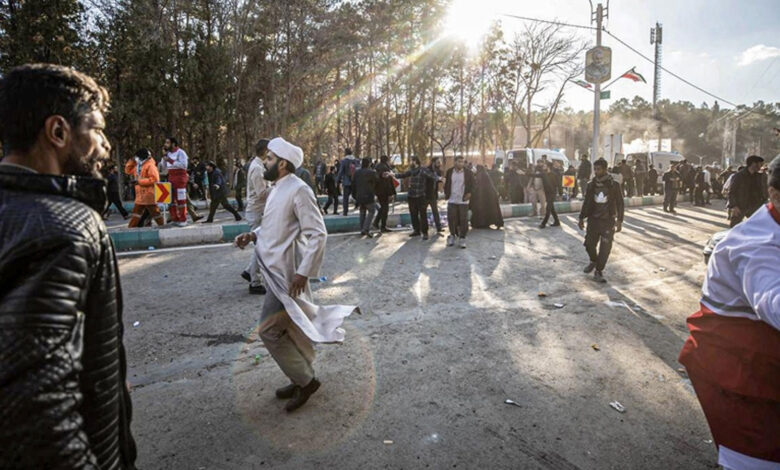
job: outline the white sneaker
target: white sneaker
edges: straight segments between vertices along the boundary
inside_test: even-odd
[[[454,244],[454,237],[453,235],[449,235],[447,238],[447,246],[453,246]]]
[[[186,227],[188,225],[187,222],[177,222],[173,224],[177,226],[178,227]]]
[[[460,238],[459,241],[459,245],[461,249],[465,249],[466,247],[466,239],[464,238]]]

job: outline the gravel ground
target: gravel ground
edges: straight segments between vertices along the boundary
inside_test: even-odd
[[[446,248],[443,235],[424,242],[399,232],[368,240],[352,235],[330,236],[322,274],[328,282],[312,284],[315,296],[321,304],[358,304],[364,313],[347,318],[345,344],[319,346],[315,368],[323,385],[303,409],[288,415],[273,390],[288,383],[255,335],[262,297],[249,295],[240,274],[250,253],[226,246],[198,247],[119,257],[125,303],[125,337],[134,405],[134,432],[139,446],[139,468],[191,469],[304,468],[391,468],[690,469],[717,468],[715,450],[701,409],[676,359],[686,335],[685,318],[695,311],[705,268],[700,250],[709,235],[726,227],[722,202],[705,209],[681,206],[678,217],[667,215],[658,207],[629,209],[605,273],[609,283],[601,286],[580,271],[587,260],[574,214],[562,216],[563,227],[538,230],[538,218],[514,219],[502,230],[475,230],[468,236],[468,249]],[[627,410],[621,414],[610,407],[611,401],[619,401]],[[520,406],[504,404],[510,398]]]

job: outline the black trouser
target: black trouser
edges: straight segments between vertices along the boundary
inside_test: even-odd
[[[448,203],[447,210],[448,222],[450,233],[453,237],[459,237],[465,239],[468,232],[468,204],[458,204]]]
[[[243,211],[244,209],[243,197],[242,196],[243,194],[246,190],[246,188],[241,186],[237,186],[235,189],[235,197],[239,211]]]
[[[694,191],[694,204],[698,206],[703,206],[704,204],[704,197],[703,193],[704,189],[702,185],[697,185]]]
[[[600,272],[603,271],[610,255],[614,235],[615,221],[611,219],[589,219],[587,225],[586,234],[584,244],[591,262],[596,264],[596,271]]]
[[[235,219],[238,220],[241,218],[240,214],[230,205],[227,199],[224,195],[220,197],[214,197],[212,194],[212,198],[210,202],[209,213],[207,220],[207,222],[213,222],[214,215],[216,211],[218,206],[221,204],[223,208],[229,212],[234,215]]]
[[[109,210],[111,203],[115,206],[121,215],[125,218],[128,216],[128,213],[124,207],[119,195],[118,192],[109,191],[108,194],[109,205],[105,211],[105,215],[108,215]]]
[[[376,196],[380,207],[378,212],[374,221],[374,225],[378,226],[382,229],[387,229],[387,219],[389,211],[389,205],[390,195],[383,195],[381,196]]]
[[[338,198],[337,194],[332,194],[328,193],[328,199],[323,209],[327,214],[327,212],[329,207],[333,204],[334,210],[333,214],[336,215],[338,211]]]
[[[437,199],[433,198],[435,199],[429,200],[428,199],[425,210],[427,214],[427,207],[430,206],[434,221],[437,231],[441,231],[442,228],[439,211],[437,203]]]
[[[664,196],[664,210],[674,211],[676,205],[677,199],[677,190],[673,189],[666,189]]]
[[[349,203],[350,194],[352,193],[351,186],[349,185],[343,185],[343,215],[348,215]]]
[[[425,197],[408,197],[408,202],[414,233],[421,233],[427,235],[428,231],[427,210],[427,206],[428,202]]]
[[[554,219],[554,224],[559,224],[559,220],[558,215],[556,211],[554,202],[555,196],[554,194],[547,194],[546,197],[548,201],[546,205],[546,213],[541,225],[546,225],[549,219],[550,215],[552,215]]]

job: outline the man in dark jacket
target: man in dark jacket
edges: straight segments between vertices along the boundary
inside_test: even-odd
[[[240,159],[235,159],[234,165],[233,188],[235,192],[235,197],[239,211],[243,211],[244,209],[243,197],[246,192],[247,182],[247,174],[245,167]]]
[[[682,185],[682,179],[680,173],[678,172],[677,165],[672,165],[667,172],[665,172],[662,178],[664,186],[664,199],[663,208],[665,212],[669,212],[676,215],[675,207],[677,202],[677,195]]]
[[[645,188],[647,194],[651,195],[655,195],[657,191],[658,181],[658,172],[652,165],[648,171]]]
[[[124,207],[119,193],[118,176],[117,166],[113,163],[108,166],[104,176],[107,182],[107,194],[109,202],[109,208],[112,203],[126,221],[129,217],[128,213]],[[109,212],[108,207],[104,214],[104,219],[108,219]]]
[[[561,177],[554,172],[550,165],[542,165],[543,177],[543,186],[547,202],[545,215],[539,227],[544,230],[551,214],[555,221],[550,225],[554,227],[560,226],[559,218],[555,209],[555,200],[558,189],[556,182],[561,180]]]
[[[100,215],[107,206],[105,181],[98,174],[99,163],[107,159],[111,148],[103,132],[109,94],[89,77],[66,67],[38,63],[9,70],[0,81],[0,138],[8,151],[0,164],[0,294],[0,401],[0,468],[66,468],[135,469],[136,449],[130,430],[131,402],[127,387],[126,360],[123,344],[122,297],[113,245]]]
[[[234,215],[236,221],[242,220],[241,216],[230,204],[227,199],[227,190],[225,186],[225,181],[221,171],[214,162],[209,161],[206,165],[206,170],[208,174],[209,184],[209,190],[211,198],[208,219],[202,223],[213,223],[213,219],[218,206],[221,204],[225,210]]]
[[[577,171],[577,175],[578,185],[581,191],[581,197],[584,199],[586,187],[591,178],[592,168],[591,163],[588,159],[588,155],[584,153],[581,157],[581,161],[579,167]]]
[[[379,179],[375,170],[370,169],[371,159],[365,156],[361,161],[361,168],[355,172],[352,181],[355,198],[359,206],[361,235],[370,238],[374,237],[370,231],[376,208],[375,199],[375,193]]]
[[[433,174],[435,178],[426,180],[426,199],[427,197],[426,212],[428,205],[431,209],[431,211],[437,232],[440,233],[444,231],[441,222],[438,206],[438,200],[439,188],[442,175],[441,164],[441,160],[435,156],[428,167],[428,170]]]
[[[383,154],[380,158],[380,163],[376,165],[375,169],[379,178],[376,190],[376,194],[379,205],[379,210],[374,221],[374,227],[378,229],[382,232],[391,232],[387,227],[387,219],[389,211],[389,207],[392,199],[396,193],[394,182],[392,175],[392,170],[389,164],[389,157]]]
[[[328,198],[328,199],[323,209],[323,213],[326,214],[332,203],[334,208],[333,215],[336,215],[338,211],[338,189],[336,181],[336,166],[332,166],[328,168],[324,178],[324,185]]]
[[[749,157],[746,162],[747,166],[742,170],[733,175],[729,191],[727,207],[730,209],[730,227],[733,227],[742,221],[745,217],[749,217],[766,202],[765,189],[766,187],[762,180],[762,176],[759,171],[764,161],[762,157],[754,155]]]
[[[409,209],[413,227],[413,233],[408,236],[413,237],[422,235],[423,240],[428,240],[427,203],[426,192],[426,184],[427,180],[435,180],[435,176],[430,171],[427,167],[422,167],[420,159],[416,156],[412,156],[410,169],[407,171],[398,175],[399,179],[410,178],[410,185],[407,193]]]
[[[598,282],[604,283],[603,271],[610,255],[614,234],[621,231],[624,212],[624,203],[622,191],[619,184],[615,182],[607,172],[607,162],[602,158],[593,163],[594,177],[588,184],[585,191],[585,196],[579,217],[578,225],[581,231],[585,229],[585,219],[587,219],[587,229],[584,244],[590,260],[583,272],[590,273],[595,269],[594,279]]]
[[[468,232],[468,213],[469,203],[474,187],[474,176],[473,172],[465,168],[465,161],[463,156],[456,156],[454,160],[455,166],[447,170],[445,179],[444,190],[445,199],[447,200],[447,211],[450,234],[447,240],[447,246],[453,246],[457,237],[461,248],[466,248],[466,236]]]

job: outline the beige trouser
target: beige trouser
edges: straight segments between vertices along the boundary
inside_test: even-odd
[[[546,206],[547,202],[545,193],[543,189],[538,190],[531,188],[530,192],[533,206],[532,215],[541,215],[546,213]],[[537,213],[537,200],[540,204],[539,210]]]
[[[285,310],[283,305],[269,290],[266,295],[261,315],[261,320],[259,328],[259,335],[267,349],[285,375],[295,384],[302,387],[308,385],[315,376],[312,364],[315,357],[315,352],[311,340],[294,324]]]
[[[259,269],[259,263],[257,257],[256,250],[252,249],[250,256],[250,261],[245,270],[249,273],[251,281],[250,282],[252,286],[257,286],[262,285],[262,276]],[[261,225],[262,219],[261,215],[250,214],[248,211],[246,214],[246,219],[250,224],[250,230],[253,232]]]

